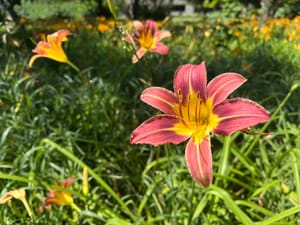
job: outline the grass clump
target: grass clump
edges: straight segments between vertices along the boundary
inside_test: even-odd
[[[108,30],[89,29],[85,26],[74,28],[68,42],[64,43],[64,48],[72,62],[81,69],[78,73],[66,65],[45,59],[38,59],[31,69],[27,65],[31,52],[39,38],[33,34],[37,31],[32,23],[24,36],[8,35],[8,43],[1,43],[0,84],[0,168],[0,178],[1,196],[12,189],[25,188],[28,202],[33,211],[33,218],[29,218],[21,203],[13,200],[7,205],[0,205],[0,224],[173,224],[299,224],[300,183],[299,172],[300,163],[299,90],[299,51],[295,46],[296,39],[288,41],[273,24],[269,40],[245,26],[249,20],[215,21],[203,18],[187,22],[172,18],[161,25],[172,33],[172,37],[163,42],[169,46],[169,55],[147,54],[136,64],[130,62],[133,51],[121,38],[130,25],[125,21],[119,22],[115,28]],[[196,185],[189,176],[184,159],[184,144],[154,147],[149,145],[130,145],[129,138],[132,131],[143,121],[158,112],[139,100],[140,93],[148,86],[161,86],[172,90],[172,80],[177,66],[188,63],[198,64],[206,60],[209,80],[218,74],[229,71],[243,74],[249,81],[234,94],[255,100],[267,107],[272,115],[270,123],[253,128],[249,134],[239,132],[230,137],[216,136],[212,140],[215,181],[207,190]],[[51,210],[40,213],[38,208],[49,191],[68,177],[76,177],[69,190],[80,212],[69,206],[53,206]],[[87,196],[82,193],[83,167],[88,167],[89,181],[89,192]],[[49,31],[53,25],[45,25]],[[247,39],[243,40],[243,31]]]

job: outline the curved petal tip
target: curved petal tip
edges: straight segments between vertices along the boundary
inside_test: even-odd
[[[213,179],[212,164],[212,159],[210,145],[210,139],[211,138],[207,137],[200,143],[194,143],[192,139],[191,138],[186,147],[185,156],[187,165],[190,173],[195,182],[199,184],[200,186],[207,187],[211,184],[212,184]]]

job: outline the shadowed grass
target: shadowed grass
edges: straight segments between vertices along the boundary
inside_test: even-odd
[[[27,192],[28,201],[35,214],[35,220],[31,221],[27,216],[22,205],[13,200],[7,205],[0,205],[0,224],[106,224],[117,225],[124,224],[163,225],[222,224],[226,225],[237,224],[299,224],[300,185],[299,170],[300,166],[299,91],[299,54],[291,44],[275,40],[266,41],[249,37],[246,41],[239,41],[227,32],[226,25],[218,24],[221,30],[216,30],[216,25],[208,20],[185,23],[171,20],[164,25],[172,32],[172,37],[164,42],[171,48],[168,56],[148,54],[135,65],[131,64],[132,51],[120,39],[122,35],[117,29],[109,34],[82,29],[76,30],[64,46],[69,57],[82,71],[76,74],[69,66],[45,59],[38,59],[30,71],[26,66],[34,44],[29,41],[33,36],[30,29],[21,47],[6,45],[1,53],[5,60],[0,62],[0,181],[1,195],[10,190],[24,187]],[[206,60],[209,80],[220,73],[231,71],[243,74],[249,80],[233,95],[246,97],[256,100],[270,110],[272,117],[270,122],[252,129],[249,134],[239,132],[230,137],[212,137],[212,144],[215,183],[207,190],[194,184],[185,165],[184,154],[185,144],[154,147],[147,145],[130,145],[129,138],[132,131],[143,121],[158,112],[140,101],[139,96],[144,88],[154,85],[172,89],[173,76],[178,66],[185,63],[199,63]],[[62,181],[71,176],[76,178],[70,191],[82,213],[67,206],[58,207],[53,206],[49,212],[39,213],[38,208],[54,182]],[[86,197],[82,192],[82,169],[88,166],[90,191]],[[208,37],[206,31],[212,31]]]

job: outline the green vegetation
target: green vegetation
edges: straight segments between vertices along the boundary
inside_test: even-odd
[[[278,224],[293,225],[300,223],[300,106],[299,99],[300,89],[299,18],[280,20],[271,19],[261,25],[258,18],[221,18],[220,14],[213,13],[208,16],[188,18],[167,18],[162,22],[161,29],[170,31],[173,36],[162,41],[169,47],[169,54],[164,56],[148,53],[136,64],[131,64],[131,57],[134,52],[133,47],[122,41],[123,35],[130,30],[131,21],[120,21],[111,27],[111,21],[98,19],[77,23],[55,20],[55,24],[41,21],[24,22],[25,30],[13,33],[4,28],[0,50],[0,197],[10,190],[25,188],[28,202],[34,214],[33,218],[29,217],[21,201],[12,198],[8,204],[0,205],[0,224],[76,224],[89,225],[96,224],[119,225],[139,224],[143,225],[162,224],[167,225],[216,224],[229,225],[233,224],[258,225]],[[130,145],[129,140],[131,132],[144,120],[159,112],[139,100],[140,93],[148,86],[161,86],[172,90],[173,76],[178,66],[189,63],[197,64],[206,61],[209,80],[221,73],[231,71],[244,75],[249,80],[231,96],[246,97],[257,101],[271,112],[271,122],[256,126],[247,133],[239,132],[229,137],[220,136],[212,138],[212,145],[214,168],[214,183],[208,188],[199,187],[192,180],[185,165],[184,154],[185,143],[178,145],[166,145],[155,147],[148,145]],[[37,59],[32,68],[28,68],[28,61],[36,44],[40,39],[42,33],[49,34],[59,29],[70,29],[73,35],[62,45],[70,60],[81,69],[79,73],[67,65],[44,58]],[[39,212],[39,207],[55,182],[62,182],[69,177],[74,177],[70,191],[81,213],[69,206],[53,206],[50,211]],[[86,197],[82,192],[83,168],[87,166],[89,175],[89,192]]]

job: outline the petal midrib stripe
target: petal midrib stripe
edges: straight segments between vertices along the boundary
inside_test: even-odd
[[[239,115],[235,115],[222,117],[220,116],[219,115],[220,121],[224,121],[225,120],[237,118],[244,117],[252,117],[261,118],[265,118],[265,115],[261,115],[247,114],[243,114]]]
[[[213,100],[218,92],[219,94],[219,92],[223,87],[224,89],[224,86],[229,84],[233,82],[235,82],[235,80],[231,80],[227,82],[226,82],[219,86],[219,87],[214,93],[211,97]]]

